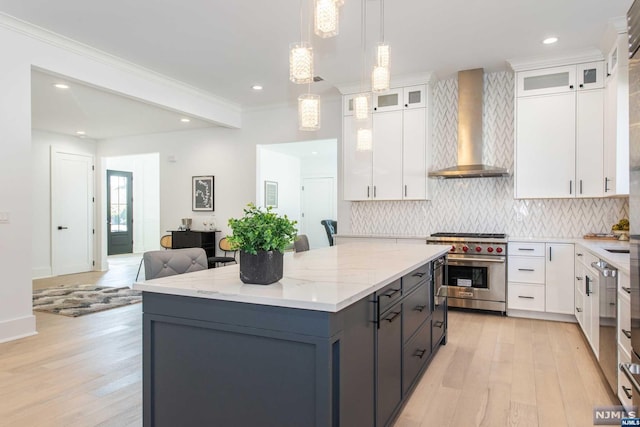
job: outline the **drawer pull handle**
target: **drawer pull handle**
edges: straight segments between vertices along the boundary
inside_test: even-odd
[[[381,296],[389,297],[390,298],[397,293],[400,292],[400,289],[392,289],[382,294]]]
[[[583,280],[583,277],[577,276],[576,276],[576,280],[581,281]]]
[[[424,305],[417,305],[414,309],[416,311],[421,312],[427,307]]]
[[[627,287],[621,287],[626,293],[631,294],[631,288]]]
[[[628,388],[623,385],[622,386],[623,392],[624,392],[628,399],[632,399],[631,388]]]
[[[419,358],[422,359],[426,353],[426,349],[417,349],[415,353],[414,352],[414,356]]]
[[[527,299],[534,299],[534,297],[530,296],[525,296],[519,295],[518,298]]]
[[[533,251],[536,249],[532,248],[518,248],[519,251]]]
[[[576,311],[580,313],[583,311],[581,308],[577,307],[576,306]]]
[[[417,277],[421,278],[427,273],[421,272],[417,272],[412,275],[413,277]]]
[[[442,328],[444,324],[444,322],[442,321],[436,321],[434,324],[435,327]]]
[[[622,332],[627,338],[631,339],[631,331],[625,330],[626,329],[621,329]]]
[[[581,253],[576,253],[576,256],[581,257],[584,255]]]
[[[401,312],[393,312],[391,316],[388,317],[384,320],[386,320],[390,323],[396,320],[400,316]]]
[[[521,268],[517,269],[520,271],[524,271],[531,272],[535,271],[535,269]]]

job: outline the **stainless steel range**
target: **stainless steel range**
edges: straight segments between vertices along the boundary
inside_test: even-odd
[[[507,238],[504,234],[468,233],[434,233],[427,240],[427,244],[451,244],[451,249],[449,253],[445,279],[447,287],[448,305],[453,307],[470,308],[495,311],[506,313],[506,282]]]

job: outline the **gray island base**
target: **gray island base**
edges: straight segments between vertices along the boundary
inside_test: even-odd
[[[143,290],[143,405],[145,426],[386,426],[392,423],[440,345],[446,343],[446,298],[437,295],[433,274],[433,260],[445,255],[449,247],[406,245],[391,245],[355,244],[286,255],[285,276],[279,284],[266,286],[236,284],[231,274],[239,272],[234,266],[177,276],[136,284],[135,288]]]

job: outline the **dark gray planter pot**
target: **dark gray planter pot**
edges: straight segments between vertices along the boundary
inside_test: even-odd
[[[252,284],[266,285],[279,281],[283,276],[283,253],[278,251],[260,251],[255,255],[240,251],[240,278],[243,283]]]

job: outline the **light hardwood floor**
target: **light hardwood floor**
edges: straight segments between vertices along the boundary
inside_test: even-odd
[[[448,344],[441,347],[397,420],[396,427],[435,426],[591,426],[593,406],[619,404],[610,392],[576,324],[529,320],[458,311],[450,311]],[[0,345],[0,426],[141,426],[141,304],[74,318],[36,312],[39,335]]]

